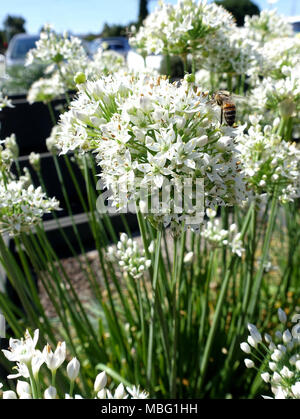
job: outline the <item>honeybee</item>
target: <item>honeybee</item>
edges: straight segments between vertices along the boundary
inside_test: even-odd
[[[221,125],[223,121],[223,115],[226,122],[230,127],[234,124],[236,115],[236,106],[231,95],[229,91],[223,90],[219,90],[212,95],[212,100],[216,102],[221,108]]]

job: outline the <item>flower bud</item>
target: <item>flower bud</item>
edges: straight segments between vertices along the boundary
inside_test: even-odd
[[[84,73],[82,72],[77,72],[74,78],[74,82],[77,84],[82,84],[86,82],[86,77]]]
[[[67,368],[67,374],[70,380],[73,381],[76,379],[79,373],[80,365],[79,360],[78,362],[77,358],[74,358],[68,363]]]
[[[28,382],[18,380],[17,383],[16,387],[16,391],[19,397],[24,393],[31,394],[31,388]]]
[[[295,397],[299,399],[300,397],[300,382],[299,380],[296,384],[291,386],[292,393],[293,393]]]
[[[287,322],[287,317],[285,312],[280,308],[278,310],[278,317],[280,322],[284,324]]]
[[[124,387],[122,383],[120,384],[119,384],[115,392],[114,397],[116,399],[123,399],[126,395]]]
[[[249,359],[245,359],[244,362],[247,368],[254,368],[255,365],[253,361]]]
[[[106,389],[104,388],[97,393],[97,397],[100,399],[106,399]]]
[[[243,341],[240,345],[241,350],[246,353],[248,354],[251,353],[251,349],[249,345],[247,344],[249,343],[244,342]]]
[[[261,334],[259,332],[255,325],[249,323],[248,325],[248,329],[252,337],[256,342],[256,343],[260,343],[262,340]]]
[[[272,341],[272,337],[268,334],[266,333],[264,336],[264,338],[266,342],[267,343],[271,343]]]
[[[47,388],[44,393],[44,398],[47,399],[56,399],[57,393],[57,391],[55,387],[51,386]]]
[[[261,374],[261,378],[262,378],[264,382],[268,383],[270,380],[270,374],[266,372]]]
[[[289,330],[288,329],[284,331],[283,336],[283,341],[284,343],[288,343],[291,342],[292,338],[292,336]]]
[[[107,382],[107,377],[105,371],[104,371],[97,375],[97,376],[94,383],[94,391],[98,393],[101,390],[106,386]]]
[[[40,154],[33,152],[31,152],[29,156],[29,162],[35,171],[40,171],[40,158],[41,160]]]
[[[3,399],[17,399],[17,396],[15,392],[10,390],[6,391],[4,391],[3,394]]]

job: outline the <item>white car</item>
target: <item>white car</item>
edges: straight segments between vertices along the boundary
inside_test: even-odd
[[[17,65],[18,66],[23,66],[25,62],[26,56],[30,49],[35,48],[35,44],[39,39],[39,35],[30,35],[21,33],[23,34],[18,34],[13,37],[9,43],[5,58],[5,64],[7,68]]]

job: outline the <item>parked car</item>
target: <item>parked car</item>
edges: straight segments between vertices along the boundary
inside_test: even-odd
[[[125,57],[126,59],[128,53],[131,49],[127,38],[125,37],[108,37],[106,38],[101,38],[95,39],[91,45],[91,51],[93,55],[100,47],[101,47],[106,50],[111,50],[119,53]]]
[[[36,40],[37,42],[39,38],[39,35],[18,34],[13,37],[9,43],[5,58],[5,64],[7,68],[14,66],[20,66],[24,65],[27,53],[31,49],[35,47]]]
[[[288,17],[287,20],[290,24],[292,24],[294,32],[297,33],[299,33],[300,31],[300,16],[291,16],[293,17]]]

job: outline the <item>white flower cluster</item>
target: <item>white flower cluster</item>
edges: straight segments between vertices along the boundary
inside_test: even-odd
[[[45,63],[60,63],[69,60],[77,60],[86,59],[86,54],[81,42],[80,39],[72,36],[69,37],[66,32],[62,37],[56,33],[50,25],[45,25],[40,34],[40,39],[36,43],[36,47],[30,50],[27,56],[26,65],[29,65],[37,59]]]
[[[3,108],[8,107],[12,107],[10,108],[14,107],[11,100],[9,99],[5,96],[4,96],[2,92],[0,90],[0,112]]]
[[[15,134],[11,134],[10,136],[5,138],[5,139],[0,141],[0,169],[3,170],[9,170],[13,161],[14,160],[18,157],[19,153],[19,149],[16,141],[16,137]]]
[[[293,35],[293,30],[291,24],[289,24],[284,16],[279,15],[276,9],[271,10],[262,10],[259,15],[247,16],[245,18],[245,22],[244,26],[247,31],[248,38],[258,41],[262,44],[270,39],[287,37]]]
[[[67,88],[71,88],[75,86],[73,80],[75,74],[79,71],[83,71],[86,69],[88,62],[88,58],[86,53],[79,38],[73,36],[69,36],[65,32],[62,37],[56,33],[50,25],[45,25],[41,31],[40,38],[36,43],[36,47],[28,52],[25,65],[30,65],[35,62],[40,62],[49,65],[45,72],[49,74],[58,69],[58,76]],[[52,82],[56,82],[55,78]]]
[[[179,85],[175,83],[171,84],[166,78],[146,75],[119,74],[80,85],[81,92],[69,111],[64,114],[61,119],[60,137],[58,144],[64,152],[77,149],[81,151],[96,149],[98,161],[102,169],[101,176],[106,187],[111,190],[113,197],[112,204],[120,210],[126,208],[129,202],[140,201],[141,211],[147,213],[150,196],[161,193],[164,186],[177,190],[184,185],[187,178],[191,181],[190,199],[199,198],[194,190],[197,179],[203,179],[205,196],[202,195],[206,208],[218,205],[232,205],[243,202],[246,196],[245,188],[233,139],[238,130],[225,126],[220,127],[219,116],[219,107],[211,103],[208,97],[187,80],[183,80]],[[188,212],[191,217],[201,208],[195,207],[182,210],[173,207],[177,205],[171,191],[169,199],[155,205],[155,220],[168,226],[171,222],[178,225]],[[141,190],[150,189],[152,193],[142,196]]]
[[[258,43],[248,38],[245,29],[238,27],[233,23],[230,25],[222,25],[213,36],[207,38],[199,55],[197,55],[197,59],[199,62],[199,66],[215,73],[227,73],[233,75],[245,75],[251,73],[256,64],[259,59],[258,47]]]
[[[300,356],[299,352],[300,344],[300,314],[293,315],[292,322],[294,325],[292,329],[286,328],[287,316],[283,310],[279,308],[278,313],[279,319],[282,324],[282,330],[277,330],[273,339],[269,334],[264,334],[264,341],[256,326],[249,324],[248,329],[250,333],[246,342],[240,344],[241,350],[247,354],[253,354],[254,358],[259,360],[260,362],[268,365],[268,369],[261,374],[261,378],[267,383],[270,383],[273,394],[275,399],[300,399]],[[245,364],[247,368],[255,368],[255,362],[247,357]],[[262,396],[268,399],[272,397]]]
[[[64,86],[58,73],[56,71],[51,77],[47,78],[42,78],[38,80],[33,83],[28,91],[27,99],[30,104],[37,102],[42,102],[46,104],[50,102],[59,96],[64,94],[65,90]]]
[[[31,230],[32,226],[40,222],[44,214],[49,213],[54,210],[59,210],[59,202],[54,198],[49,199],[39,186],[36,190],[32,184],[27,187],[24,187],[23,179],[17,180],[11,180],[8,184],[1,178],[0,187],[0,233],[9,233],[11,236],[19,234],[21,232],[27,232]]]
[[[295,68],[286,67],[287,76],[278,80],[267,77],[265,78],[253,89],[249,98],[249,105],[252,109],[252,111],[262,111],[268,109],[273,111],[278,116],[288,118],[296,115],[300,110],[300,64]]]
[[[25,338],[9,340],[9,350],[1,350],[8,360],[12,362],[16,362],[14,369],[18,372],[8,375],[7,379],[14,379],[22,377],[24,380],[18,380],[16,386],[16,392],[11,390],[3,391],[2,395],[3,399],[38,399],[42,398],[47,399],[55,399],[59,398],[57,390],[55,386],[55,378],[57,370],[62,366],[66,359],[66,346],[65,342],[59,342],[54,352],[48,343],[41,351],[36,348],[39,336],[39,330],[37,329],[32,337],[27,329],[25,333]],[[94,382],[93,393],[90,398],[106,399],[128,399],[130,394],[132,399],[143,399],[148,398],[148,394],[144,391],[140,391],[139,387],[134,386],[125,388],[122,382],[113,393],[106,387],[108,380],[104,371],[97,375]],[[73,395],[74,384],[78,377],[80,368],[80,364],[77,358],[73,358],[66,366],[67,376],[70,382],[70,392],[61,397],[67,399],[82,399],[83,397],[78,394]],[[51,371],[52,377],[52,385],[44,390],[39,376],[41,368],[44,364]],[[4,386],[1,384],[0,389]]]
[[[241,257],[243,252],[246,250],[243,247],[243,243],[241,239],[241,234],[242,233],[238,232],[236,224],[232,223],[230,226],[229,230],[222,229],[220,224],[220,220],[216,216],[216,211],[211,209],[207,209],[206,213],[209,218],[209,220],[206,224],[205,228],[202,232],[204,238],[206,238],[213,247],[217,247],[226,246],[231,250],[231,252]]]
[[[186,55],[189,53],[195,53],[204,43],[208,36],[212,36],[219,26],[233,23],[233,17],[223,8],[213,3],[207,4],[206,0],[201,0],[197,2],[194,0],[179,0],[176,5],[165,4],[162,0],[158,8],[145,19],[144,24],[139,30],[130,40],[132,47],[136,48],[138,52],[145,56],[153,53],[155,54]]]
[[[117,261],[122,271],[126,275],[130,275],[133,279],[138,279],[142,277],[147,269],[151,266],[151,261],[146,258],[144,249],[139,249],[139,245],[138,242],[128,237],[126,233],[122,233],[120,236],[120,240],[117,244],[117,248],[111,247],[108,248],[108,256],[109,260],[113,262]]]
[[[284,78],[290,74],[292,69],[294,73],[298,72],[293,69],[300,63],[300,39],[295,36],[293,37],[289,37],[283,38],[283,37],[271,39],[271,40],[264,43],[259,49],[259,59],[256,71],[257,75],[267,77],[271,77],[274,79]]]
[[[115,51],[106,50],[100,47],[97,52],[94,54],[93,58],[89,63],[86,71],[87,79],[98,79],[99,77],[114,73],[126,68],[126,63],[124,58],[122,55]]]
[[[7,233],[12,236],[20,233],[29,231],[33,225],[41,221],[43,215],[54,210],[59,210],[59,203],[55,198],[49,199],[39,186],[37,189],[31,183],[29,172],[24,170],[25,174],[17,179],[9,170],[13,162],[18,156],[18,147],[14,133],[1,142],[4,145],[0,145],[0,233]],[[39,163],[39,156],[32,152],[31,157],[31,161],[37,169]]]
[[[58,125],[54,125],[52,129],[50,135],[46,140],[46,146],[49,152],[53,153],[51,154],[56,154],[58,151],[57,144],[59,132],[59,127]]]
[[[247,133],[241,134],[236,138],[238,143],[237,147],[239,150],[242,163],[242,167],[251,189],[255,193],[259,195],[265,193],[274,194],[275,188],[280,201],[284,203],[291,201],[300,196],[300,151],[295,144],[284,141],[279,135],[274,132],[278,125],[278,120],[274,120],[274,127],[266,125],[263,129],[259,123],[260,118],[251,115],[250,120],[252,124]]]

